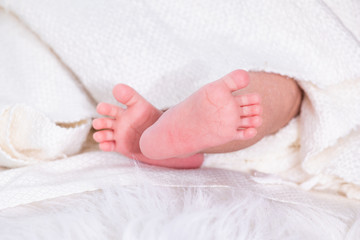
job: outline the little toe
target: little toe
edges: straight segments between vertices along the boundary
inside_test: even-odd
[[[114,151],[115,147],[115,141],[105,141],[107,142],[103,142],[99,144],[99,148],[103,151],[108,151],[106,152],[113,151]]]
[[[259,104],[261,100],[261,98],[259,94],[247,94],[245,95],[241,95],[235,96],[235,99],[240,106],[244,106],[251,105]]]
[[[260,115],[262,112],[262,107],[259,105],[253,105],[249,106],[245,106],[240,108],[241,109],[240,111],[240,115],[241,117],[252,116]]]
[[[103,103],[103,102],[98,104],[96,109],[99,114],[103,115],[112,116],[110,117],[115,117],[125,109],[123,109],[117,106],[111,104],[105,103]]]
[[[117,101],[129,107],[133,106],[134,105],[139,102],[147,102],[143,97],[132,88],[130,86],[123,84],[117,84],[114,88],[113,90],[113,94]]]
[[[112,129],[114,125],[115,120],[108,118],[97,118],[99,119],[94,119],[92,124],[95,130],[96,128],[96,130],[103,129]]]
[[[262,118],[258,116],[255,116],[251,117],[245,117],[240,119],[240,123],[239,128],[247,128],[251,127],[254,128],[259,127],[262,123]]]
[[[253,138],[255,135],[256,137],[257,132],[255,128],[245,128],[247,129],[242,129],[238,130],[236,137],[235,141],[236,140],[247,140]]]
[[[93,137],[96,142],[101,142],[110,141],[114,140],[114,132],[111,130],[101,130],[103,131],[99,131],[95,133],[94,133]]]
[[[232,92],[243,88],[247,86],[249,82],[249,77],[247,72],[243,70],[235,70],[220,79],[220,81],[224,81],[224,82],[227,86]]]

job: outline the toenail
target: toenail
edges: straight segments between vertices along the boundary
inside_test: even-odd
[[[96,120],[97,119],[93,120],[92,124],[93,128],[96,128]]]
[[[97,132],[93,134],[93,139],[96,141],[98,141],[97,137],[98,139],[98,135]]]
[[[96,109],[99,111],[100,109],[100,111],[104,109],[104,107],[105,107],[107,106],[103,104],[105,103],[100,103],[98,104]]]
[[[99,120],[97,119],[96,118],[93,122],[93,126],[96,130],[99,126]]]

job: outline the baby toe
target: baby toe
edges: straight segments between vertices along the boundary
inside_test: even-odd
[[[261,100],[261,98],[259,94],[247,94],[245,95],[241,95],[235,96],[235,99],[239,105],[239,106],[243,106],[259,104]]]
[[[99,144],[99,148],[103,151],[114,151],[115,147],[115,142],[113,141],[106,141],[108,142],[103,142]]]
[[[241,107],[240,114],[241,117],[252,116],[260,115],[262,112],[262,107],[259,105],[250,105],[252,106],[247,106]]]
[[[113,92],[113,96],[114,96],[116,100],[125,105],[128,107],[135,105],[138,102],[143,100],[143,99],[134,89],[127,85],[123,84],[118,84],[114,87]]]
[[[99,119],[94,119],[93,121],[93,125],[94,129],[98,129],[96,130],[103,129],[109,129],[113,128],[114,124],[115,121],[113,119],[105,118],[97,118]]]
[[[102,130],[104,131],[99,131],[95,133],[94,133],[93,137],[95,141],[100,143],[101,142],[110,141],[114,140],[114,132],[111,130]]]
[[[256,137],[257,132],[255,128],[247,128],[245,129],[241,129],[237,131],[237,134],[235,140],[247,140],[253,138],[255,135]]]
[[[124,110],[123,109],[117,106],[111,104],[105,103],[99,103],[96,109],[99,114],[103,115],[112,116],[110,117],[115,117],[120,113]]]
[[[262,118],[258,116],[253,116],[255,117],[245,117],[240,119],[240,123],[239,128],[258,127],[260,126],[262,122]]]
[[[225,83],[231,92],[241,89],[247,86],[249,82],[249,76],[247,72],[243,70],[235,70],[225,76],[218,81],[219,83],[221,82]]]

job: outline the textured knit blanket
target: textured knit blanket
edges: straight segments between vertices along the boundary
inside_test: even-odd
[[[215,80],[235,69],[273,72],[295,78],[305,93],[300,115],[275,135],[269,136],[250,148],[233,153],[206,156],[204,166],[217,167],[252,172],[261,183],[272,183],[297,184],[306,189],[323,189],[344,194],[351,198],[360,199],[360,27],[360,2],[356,0],[336,1],[238,0],[183,0],[175,1],[157,0],[141,1],[111,0],[69,0],[57,1],[35,0],[0,0],[0,164],[5,167],[14,168],[52,160],[59,160],[81,153],[91,127],[91,119],[96,117],[95,108],[97,102],[103,101],[116,104],[111,94],[114,85],[121,82],[131,85],[158,108],[168,107],[176,104],[205,84]],[[81,165],[86,168],[87,160]],[[85,187],[80,191],[92,190]]]

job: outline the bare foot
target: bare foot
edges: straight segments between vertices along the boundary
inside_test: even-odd
[[[98,113],[110,117],[94,119],[93,124],[94,128],[101,131],[96,132],[93,137],[99,144],[100,149],[104,151],[116,151],[130,158],[154,165],[176,168],[195,168],[200,167],[203,161],[203,155],[199,154],[186,158],[175,158],[159,160],[155,160],[147,158],[141,153],[139,145],[140,137],[144,131],[146,129],[157,121],[163,112],[157,109],[136,92],[135,90],[128,86],[123,84],[119,84],[114,87],[113,92],[114,97],[121,103],[127,106],[126,109],[106,103],[100,103],[97,107]]]
[[[152,159],[162,159],[180,156],[186,156],[200,152],[205,149],[224,144],[234,140],[247,140],[254,137],[257,132],[255,128],[261,125],[261,119],[259,115],[261,113],[260,98],[259,94],[251,94],[234,96],[232,93],[247,86],[249,82],[248,72],[241,70],[236,70],[216,81],[206,85],[192,95],[184,101],[168,110],[151,126],[144,131],[140,139],[141,152],[146,156]]]

